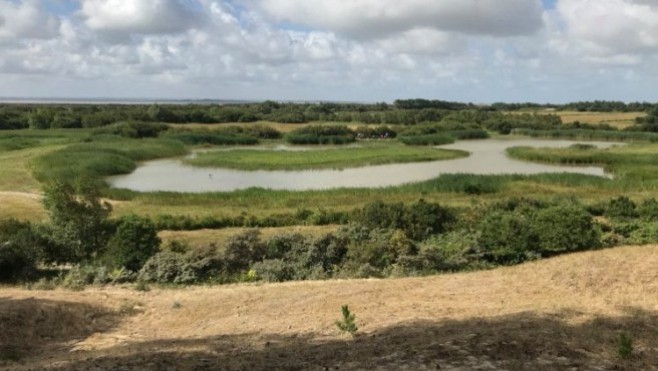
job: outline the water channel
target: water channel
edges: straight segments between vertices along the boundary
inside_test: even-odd
[[[129,189],[142,192],[159,191],[186,192],[192,193],[228,191],[232,191],[255,187],[278,190],[314,190],[340,188],[383,187],[428,180],[443,174],[465,173],[476,174],[527,174],[568,172],[599,176],[607,176],[601,167],[548,165],[515,160],[507,157],[505,149],[516,146],[547,147],[560,148],[583,142],[563,140],[516,139],[494,139],[459,141],[439,148],[464,150],[470,153],[469,157],[450,160],[369,166],[339,170],[271,171],[249,171],[218,168],[203,168],[186,165],[176,159],[169,159],[149,161],[142,164],[132,173],[108,178],[108,182],[112,187]],[[607,142],[585,142],[601,148],[605,148],[620,144]],[[278,150],[286,150],[285,146]]]

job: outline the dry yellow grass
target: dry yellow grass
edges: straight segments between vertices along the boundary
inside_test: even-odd
[[[223,246],[231,237],[244,232],[248,228],[226,228],[224,229],[206,229],[194,231],[162,231],[158,234],[165,245],[175,240],[184,242],[193,247],[197,247],[206,246],[213,243],[219,246]],[[296,233],[313,237],[322,235],[328,233],[335,232],[338,226],[334,225],[326,226],[297,226],[274,228],[260,228],[261,238],[266,240],[277,234]]]
[[[33,221],[40,221],[45,220],[47,216],[41,202],[41,196],[35,193],[17,192],[12,192],[0,191],[0,219],[9,218],[15,218],[20,220]]]
[[[2,328],[0,348],[24,356],[19,364],[6,361],[6,369],[148,369],[368,369],[498,369],[579,370],[610,369],[633,370],[658,369],[658,246],[621,248],[576,254],[491,271],[418,278],[237,285],[137,292],[128,288],[95,288],[81,292],[55,291],[29,291],[17,288],[0,289],[0,324]],[[348,304],[357,317],[358,335],[354,339],[339,335],[334,325],[343,304]],[[617,357],[617,340],[623,331],[634,339],[634,356],[627,361]]]
[[[604,112],[581,112],[559,111],[561,112],[554,112],[561,117],[563,123],[572,123],[577,121],[581,123],[592,124],[607,124],[622,129],[635,124],[635,119],[638,117],[642,117],[646,115],[646,113],[640,112],[612,112],[608,113]]]

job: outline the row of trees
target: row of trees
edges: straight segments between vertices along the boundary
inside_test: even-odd
[[[105,126],[117,122],[130,120],[171,123],[215,123],[269,121],[285,123],[304,123],[314,121],[359,122],[373,124],[390,124],[411,125],[429,122],[436,122],[461,116],[471,116],[476,123],[486,118],[504,116],[503,112],[527,109],[548,109],[607,112],[611,111],[632,112],[648,112],[656,109],[656,105],[648,103],[631,103],[600,101],[571,103],[563,105],[542,105],[531,103],[498,103],[487,105],[420,99],[407,100],[397,100],[392,104],[383,103],[369,104],[343,103],[281,103],[270,101],[255,103],[216,105],[211,104],[163,105],[28,105],[8,104],[0,105],[0,129],[13,129],[30,128],[37,129],[60,128],[85,128]]]

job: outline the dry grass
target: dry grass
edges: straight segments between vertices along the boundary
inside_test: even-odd
[[[46,219],[47,215],[41,203],[41,196],[35,193],[15,192],[10,192],[0,191],[0,219],[9,218],[14,218],[27,221],[42,221]]]
[[[57,335],[25,356],[20,363],[7,363],[10,369],[188,369],[411,369],[531,369],[547,370],[568,369],[655,369],[658,364],[658,272],[658,246],[621,248],[576,254],[490,271],[419,278],[238,285],[138,292],[120,288],[90,289],[83,292],[51,291],[39,292],[10,288],[0,290],[1,324],[15,344],[32,340],[22,332],[39,333],[38,329],[6,326],[13,318],[6,309],[32,302],[77,304],[83,316],[110,318],[107,313],[133,313],[103,329],[75,330],[76,336]],[[355,339],[339,336],[334,325],[343,304],[348,304],[357,317],[359,332]],[[621,360],[616,356],[617,340],[622,331],[634,338],[634,356],[629,360]],[[49,325],[43,322],[30,324],[37,327]]]
[[[560,111],[561,112],[554,112],[561,117],[563,123],[572,123],[577,121],[581,123],[592,124],[607,124],[622,129],[635,124],[635,118],[645,116],[647,113],[639,112],[582,112]]]
[[[161,231],[158,235],[162,240],[164,245],[176,240],[186,243],[192,247],[197,247],[206,246],[213,243],[219,246],[223,246],[231,237],[244,232],[247,228],[227,228],[223,229],[208,229],[193,231]],[[339,226],[333,225],[326,226],[298,226],[274,228],[260,228],[261,238],[266,240],[278,234],[297,233],[307,236],[314,237],[320,236],[327,233],[335,232]]]

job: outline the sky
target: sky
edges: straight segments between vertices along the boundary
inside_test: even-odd
[[[388,102],[409,97],[480,103],[505,102],[561,103],[582,100],[658,101],[658,0],[131,0],[0,0],[0,97],[49,98],[99,98],[208,99]]]

